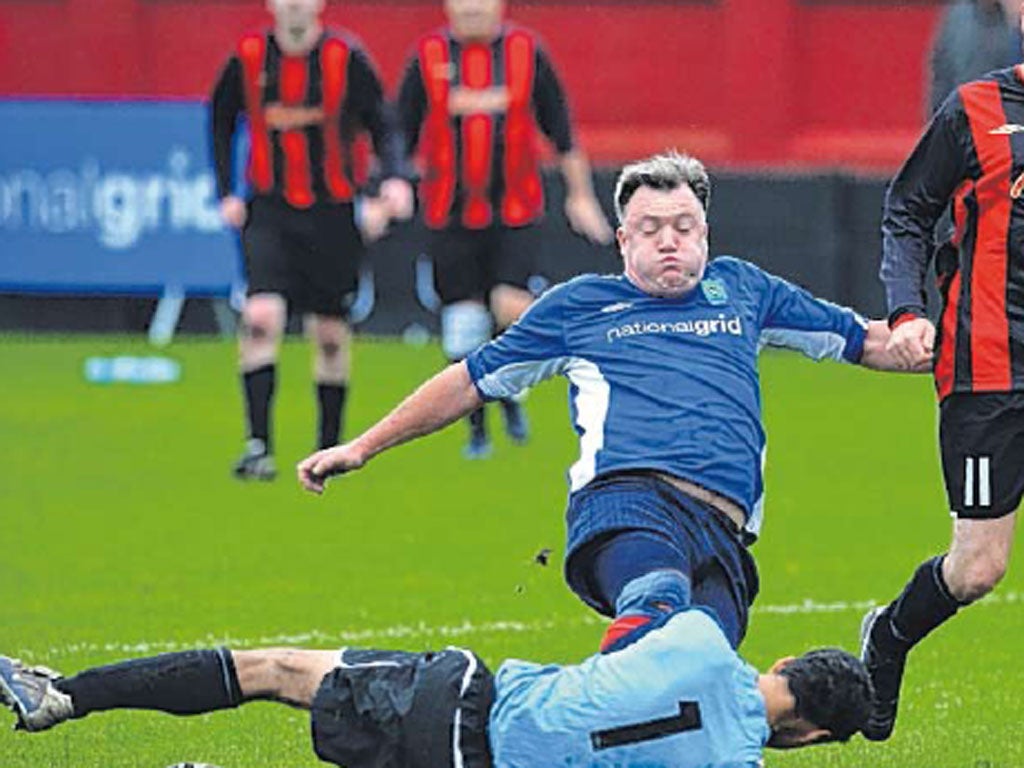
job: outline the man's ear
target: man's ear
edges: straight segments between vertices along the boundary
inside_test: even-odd
[[[777,674],[788,665],[795,660],[796,657],[792,656],[789,656],[778,659],[768,670],[769,674]]]
[[[621,256],[625,248],[625,243],[627,235],[624,226],[619,226],[616,230],[616,238],[620,254]]]
[[[816,728],[806,721],[797,719],[773,730],[768,742],[767,746],[780,750],[804,747],[821,742],[826,742],[832,739],[832,732],[826,729]]]
[[[804,746],[830,740],[833,736],[830,730],[818,728],[807,732],[795,740],[799,745]]]

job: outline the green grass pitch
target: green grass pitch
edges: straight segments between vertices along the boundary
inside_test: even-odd
[[[565,385],[557,380],[538,387],[528,401],[534,436],[528,447],[513,448],[498,434],[492,460],[467,464],[460,456],[462,425],[382,456],[360,473],[334,482],[322,499],[300,492],[290,467],[311,448],[314,417],[307,348],[293,341],[284,349],[276,417],[280,478],[273,485],[240,485],[228,472],[242,441],[233,345],[223,341],[180,341],[166,352],[183,365],[183,381],[164,386],[92,385],[82,380],[87,355],[151,353],[141,341],[115,338],[43,339],[0,338],[0,651],[68,672],[121,658],[201,645],[356,645],[418,649],[456,643],[471,646],[495,666],[506,655],[570,663],[594,651],[604,625],[570,594],[562,580],[564,471],[575,458],[575,438],[567,423]],[[921,559],[945,548],[949,535],[934,438],[934,406],[930,381],[769,353],[762,361],[764,408],[769,434],[766,526],[755,550],[763,582],[743,654],[761,668],[779,656],[827,643],[853,649],[864,604],[892,598]],[[768,766],[897,766],[999,768],[1023,765],[1020,645],[1024,632],[1023,577],[1017,567],[992,599],[970,609],[929,639],[911,657],[897,735],[885,746],[863,742],[767,755]],[[277,705],[259,704],[191,719],[135,712],[103,713],[38,736],[0,731],[0,765],[4,768],[161,768],[177,761],[207,761],[226,768],[297,768],[320,765],[310,750],[306,717]],[[356,347],[348,433],[364,428],[441,363],[439,350],[361,339]],[[551,565],[535,563],[536,552],[552,548]]]

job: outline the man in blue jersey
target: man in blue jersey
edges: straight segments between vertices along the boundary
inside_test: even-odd
[[[762,519],[762,464],[766,439],[761,420],[757,356],[763,344],[790,346],[818,359],[830,358],[882,369],[928,370],[930,355],[900,359],[886,349],[889,332],[885,322],[867,322],[851,310],[831,304],[747,262],[724,255],[709,261],[706,213],[711,183],[700,161],[672,153],[625,167],[618,181],[614,198],[620,223],[616,234],[625,269],[620,275],[585,275],[550,289],[504,334],[427,382],[386,417],[350,443],[317,452],[298,464],[298,478],[306,489],[320,493],[328,477],[357,469],[385,449],[441,428],[489,399],[505,398],[558,373],[570,380],[571,420],[580,438],[580,457],[569,471],[568,538],[565,571],[568,584],[584,601],[606,616],[622,617],[621,596],[628,583],[654,571],[672,574],[697,604],[714,610],[730,643],[736,648],[746,632],[748,609],[758,590],[757,570],[747,548],[759,532]],[[643,618],[612,624],[603,647]]]
[[[716,622],[702,609],[689,607],[674,582],[654,573],[643,591],[656,593],[668,611],[645,609],[652,620],[614,653],[598,654],[573,667],[507,660],[493,677],[475,653],[459,648],[423,653],[345,649],[338,651],[283,649],[232,651],[225,649],[178,652],[91,669],[69,678],[0,655],[0,699],[17,715],[17,728],[37,732],[91,713],[114,709],[139,709],[189,715],[236,707],[249,701],[276,701],[311,711],[313,748],[322,760],[349,768],[495,768],[538,766],[662,766],[666,768],[734,768],[759,766],[764,746],[783,748],[850,739],[866,722],[872,689],[865,669],[858,659],[838,649],[814,650],[798,658],[783,658],[761,675],[738,656]]]

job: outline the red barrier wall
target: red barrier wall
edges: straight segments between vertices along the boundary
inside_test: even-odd
[[[673,145],[690,150],[717,166],[830,166],[891,171],[909,148],[922,124],[926,56],[939,8],[935,4],[828,0],[721,0],[717,2],[631,2],[563,0],[536,3],[511,0],[509,16],[542,34],[563,75],[583,142],[596,161],[615,162]],[[0,0],[0,93],[10,96],[203,97],[228,50],[242,32],[269,20],[258,0]],[[330,3],[327,18],[354,30],[370,48],[391,88],[395,86],[408,50],[418,34],[443,22],[440,0],[381,0]]]

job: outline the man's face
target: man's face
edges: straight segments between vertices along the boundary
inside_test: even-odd
[[[278,22],[287,28],[305,28],[315,23],[324,9],[324,0],[267,0],[268,8]]]
[[[454,36],[461,41],[487,41],[495,37],[499,32],[504,11],[504,0],[445,0],[445,11]]]
[[[616,232],[626,274],[635,285],[651,295],[666,297],[680,297],[697,286],[704,274],[708,256],[708,229],[704,211],[698,199],[688,185],[672,190],[658,190],[642,186],[633,194],[624,211],[624,222]]]

